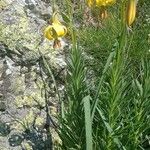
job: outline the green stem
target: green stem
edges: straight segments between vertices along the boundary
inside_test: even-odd
[[[125,12],[125,2],[123,2],[121,10],[122,17],[121,20],[121,34],[119,38],[119,45],[117,49],[116,50],[116,58],[113,62],[113,65],[112,70],[110,83],[111,87],[111,96],[109,101],[108,118],[108,122],[113,131],[116,124],[116,116],[117,106],[118,108],[121,101],[120,90],[121,86],[120,88],[119,84],[122,77],[122,73],[124,69],[124,65],[125,60],[124,57],[126,45],[126,35],[127,37],[126,30],[126,26],[124,16],[125,18],[124,10]],[[107,140],[107,141],[106,149],[110,150],[113,146],[113,139],[111,133],[108,133]],[[118,94],[119,92],[119,96]]]
[[[61,109],[61,115],[63,119],[64,117],[64,103],[62,99],[61,98],[60,94],[58,90],[57,84],[54,76],[52,72],[50,67],[44,57],[42,56],[43,61],[45,66],[53,81],[55,87],[56,93],[58,97],[59,103],[60,101]]]

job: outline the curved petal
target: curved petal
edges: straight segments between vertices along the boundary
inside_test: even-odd
[[[53,24],[55,23],[52,24],[53,28],[53,36],[54,38],[61,37],[65,36],[67,32],[67,30],[65,26],[58,24]]]
[[[52,33],[52,25],[49,25],[49,26],[45,28],[44,33],[44,35],[47,39],[52,40],[54,39]]]

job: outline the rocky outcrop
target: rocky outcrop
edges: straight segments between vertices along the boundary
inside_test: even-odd
[[[45,145],[50,142],[48,141],[45,126],[47,122],[47,117],[46,106],[48,103],[49,113],[53,120],[57,122],[55,118],[56,116],[58,105],[58,101],[57,94],[55,94],[55,88],[53,84],[53,81],[43,68],[41,70],[42,61],[42,57],[44,57],[50,66],[54,74],[58,80],[58,84],[60,88],[58,90],[63,88],[63,81],[61,77],[62,74],[66,65],[65,63],[64,50],[62,46],[62,49],[54,50],[52,47],[52,42],[49,41],[43,38],[43,34],[42,29],[47,25],[47,21],[51,16],[52,12],[51,5],[49,0],[0,0],[0,34],[1,32],[0,41],[0,149],[2,150],[7,149],[17,150],[26,149],[32,149],[41,150],[45,149]],[[47,81],[46,85],[50,92],[47,97],[48,101],[45,101],[45,98],[43,88],[45,80]],[[51,119],[49,124],[52,128],[52,135],[57,136],[54,130],[55,124]],[[41,71],[43,75],[41,78]]]

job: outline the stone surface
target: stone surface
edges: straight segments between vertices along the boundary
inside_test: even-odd
[[[44,132],[44,127],[46,122],[46,118],[45,99],[43,91],[43,82],[40,75],[40,70],[39,61],[41,58],[41,54],[44,56],[50,65],[53,72],[60,79],[66,65],[64,53],[63,48],[55,51],[52,47],[52,42],[47,40],[43,38],[43,29],[47,24],[47,20],[51,17],[52,11],[51,6],[49,0],[1,0],[0,3],[0,72],[0,150],[20,150],[25,149],[29,150],[31,149],[42,150],[44,149],[42,144],[45,142],[44,138],[46,134]],[[55,120],[58,104],[57,96],[56,96],[53,84],[52,83],[48,88],[52,87],[48,96],[48,102],[50,113]],[[48,75],[42,72],[44,76],[44,80],[47,80],[48,82],[52,81]],[[30,133],[26,135],[27,129],[30,129]],[[62,86],[62,83],[59,83],[60,87],[59,88],[60,90]],[[62,46],[66,44],[62,41]],[[54,126],[51,122],[50,124]],[[37,138],[37,141],[34,140]],[[36,128],[38,131],[37,133]]]

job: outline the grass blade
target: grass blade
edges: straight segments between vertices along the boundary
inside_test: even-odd
[[[86,150],[92,150],[92,124],[91,113],[90,109],[91,111],[90,106],[90,96],[85,96],[87,97],[83,98],[84,107],[85,117],[85,123],[86,137]]]
[[[96,109],[97,106],[99,93],[101,89],[104,78],[104,75],[107,71],[110,65],[110,63],[111,63],[114,56],[114,52],[111,52],[108,58],[105,66],[103,72],[102,76],[101,76],[97,91],[94,101],[93,105],[92,106],[92,120],[93,120]]]

